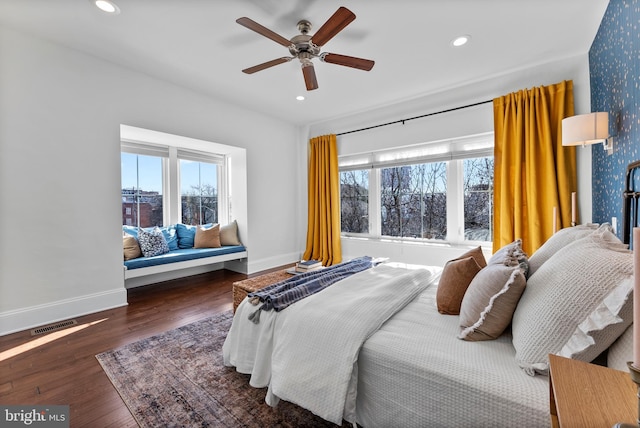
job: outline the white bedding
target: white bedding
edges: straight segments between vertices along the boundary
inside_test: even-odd
[[[548,378],[544,376],[527,376],[516,362],[510,334],[504,334],[496,340],[473,342],[456,339],[459,332],[458,316],[438,314],[435,299],[437,287],[430,287],[386,323],[365,342],[358,359],[357,422],[364,427],[470,427],[548,427],[550,423],[549,414],[549,391]]]
[[[354,396],[350,395],[351,400],[347,403],[347,393],[357,355],[363,342],[391,316],[411,301],[424,289],[437,282],[441,268],[391,263],[381,265],[349,277],[314,295],[306,298],[277,314],[271,313],[257,325],[246,321],[246,314],[257,309],[244,301],[239,307],[223,349],[225,364],[235,365],[240,372],[251,372],[251,385],[262,386],[268,381],[269,387],[266,402],[275,406],[280,397],[309,409],[314,413],[334,423],[341,424],[346,404],[348,409],[352,409],[355,404]]]
[[[277,401],[273,393],[308,408],[326,419],[340,422],[338,416],[344,407],[346,420],[355,420],[364,427],[488,427],[511,426],[536,427],[549,425],[549,395],[547,377],[529,377],[517,365],[510,335],[506,334],[496,340],[483,342],[469,342],[458,339],[458,316],[438,314],[435,302],[436,286],[432,284],[384,323],[378,331],[366,334],[364,346],[356,345],[357,368],[357,391],[351,383],[347,397],[331,392],[329,401],[326,389],[310,388],[304,366],[299,366],[297,375],[287,378],[290,371],[285,351],[296,343],[289,334],[292,328],[288,318],[305,333],[317,328],[299,326],[304,311],[295,316],[288,315],[314,303],[313,296],[296,303],[282,312],[264,311],[257,326],[246,319],[257,308],[244,301],[238,308],[223,350],[225,363],[244,373],[251,373],[250,385],[257,387],[271,386],[274,366],[279,378],[275,383],[287,383],[286,390],[269,391],[267,401],[274,405]],[[353,355],[334,355],[336,347],[327,352],[317,352],[322,346],[310,334],[297,345],[322,356],[329,368],[339,360],[343,366],[353,365]],[[365,271],[330,287],[315,296],[321,296],[331,289],[336,294],[345,281],[353,281],[370,271]],[[351,329],[350,322],[361,317],[360,313],[354,317],[345,317],[341,323],[345,329]],[[387,276],[394,277],[394,269],[391,265],[383,269],[390,269]],[[334,324],[329,331],[340,330]],[[316,372],[309,379],[318,379]],[[305,398],[298,395],[306,391]],[[278,343],[287,344],[279,348]]]

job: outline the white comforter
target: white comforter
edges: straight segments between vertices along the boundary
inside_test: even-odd
[[[357,423],[367,428],[388,427],[417,428],[429,427],[474,428],[545,428],[549,427],[549,385],[547,376],[529,376],[517,364],[509,331],[495,340],[472,342],[457,339],[460,329],[458,316],[438,314],[436,302],[436,287],[429,287],[401,311],[395,315],[367,340],[360,351],[358,360]]]
[[[256,325],[246,319],[256,308],[245,301],[239,306],[223,348],[225,364],[236,367],[241,373],[251,373],[250,385],[258,387],[269,386],[266,402],[275,406],[280,398],[295,403],[338,425],[344,420],[355,421],[355,408],[357,373],[354,369],[360,349],[365,340],[378,330],[382,324],[428,287],[437,283],[441,269],[434,267],[387,263],[354,275],[277,313],[270,311],[261,315],[260,323]]]

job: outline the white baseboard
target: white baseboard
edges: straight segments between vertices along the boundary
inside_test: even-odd
[[[127,293],[124,287],[104,292],[92,294],[19,309],[0,313],[0,336],[80,316],[127,305]]]
[[[289,253],[287,254],[281,254],[276,256],[265,258],[258,260],[249,259],[246,273],[250,274],[274,268],[275,267],[291,264],[299,261],[300,253]]]

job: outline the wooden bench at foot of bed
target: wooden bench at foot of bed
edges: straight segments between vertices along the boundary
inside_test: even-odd
[[[250,293],[263,288],[267,286],[291,277],[293,275],[286,272],[286,270],[280,270],[233,283],[233,312],[235,312],[238,306],[246,296]]]

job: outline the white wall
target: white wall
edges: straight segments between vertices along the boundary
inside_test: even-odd
[[[122,265],[120,189],[120,123],[244,148],[247,152],[248,224],[245,229],[251,232],[248,271],[252,272],[294,261],[300,254],[301,228],[296,206],[300,203],[298,180],[292,178],[291,167],[300,158],[299,130],[287,123],[200,95],[47,41],[0,26],[0,286],[0,334],[126,304]]]
[[[573,80],[576,115],[590,111],[590,91],[588,58],[586,54],[507,73],[484,80],[479,80],[463,87],[445,89],[440,92],[420,96],[397,104],[375,109],[355,115],[313,124],[309,130],[309,137],[320,135],[345,132],[482,102],[522,89],[551,84],[566,80]],[[360,153],[392,147],[415,144],[493,131],[493,107],[491,102],[477,106],[364,131],[337,136],[339,155]],[[435,245],[343,238],[342,242],[343,256],[347,259],[367,254],[372,256],[387,257],[403,262],[440,265],[462,253],[469,248],[443,245]],[[589,147],[578,151],[578,190],[580,218],[581,222],[591,222],[591,153]]]

